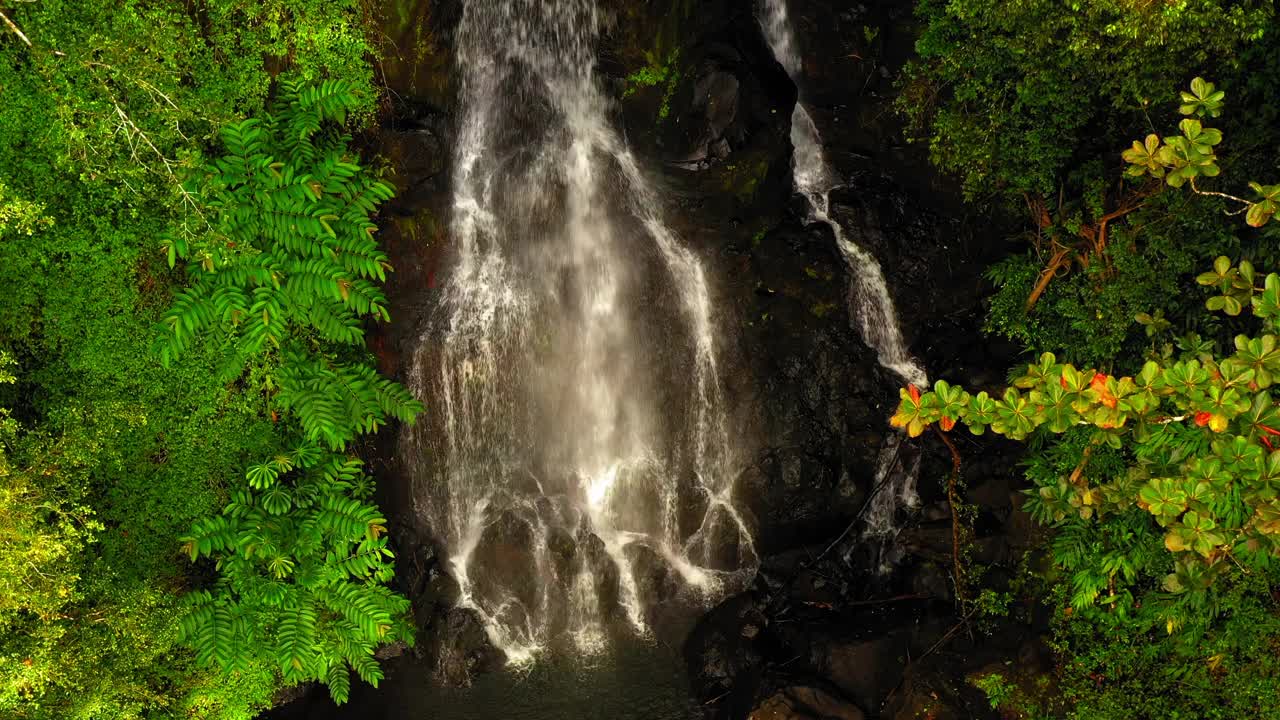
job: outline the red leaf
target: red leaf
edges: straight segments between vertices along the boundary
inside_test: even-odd
[[[1195,414],[1195,421],[1196,425],[1202,427],[1207,426],[1211,418],[1211,413],[1202,411]]]
[[[910,396],[914,402],[918,404],[921,398],[921,394],[918,388],[913,384],[909,383],[907,387]]]
[[[1117,400],[1107,388],[1107,376],[1101,373],[1096,373],[1091,382],[1091,389],[1095,391],[1099,396],[1099,401],[1105,406],[1114,410],[1117,404]]]
[[[940,419],[939,424],[942,430],[948,432],[953,428],[955,424],[955,420],[951,418],[944,416]]]
[[[1060,377],[1060,385],[1064,390],[1068,388],[1068,384],[1065,375]]]

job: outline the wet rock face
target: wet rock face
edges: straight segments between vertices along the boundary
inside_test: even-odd
[[[617,23],[602,47],[602,69],[619,97],[620,121],[630,144],[652,169],[660,172],[672,205],[667,219],[688,243],[696,229],[706,231],[711,244],[724,240],[723,225],[737,218],[772,212],[789,191],[789,119],[796,89],[771,54],[759,30],[751,3],[727,1],[655,0],[645,3],[610,0]]]
[[[447,687],[465,687],[470,685],[473,677],[478,673],[497,669],[505,660],[500,650],[494,648],[488,640],[481,622],[473,611],[456,607],[446,611],[442,617],[432,624],[424,635],[427,642],[425,653],[428,666],[432,668],[433,676],[436,681]]]
[[[883,370],[851,324],[847,305],[849,275],[828,227],[806,224],[804,201],[791,195],[790,116],[798,91],[772,57],[754,18],[755,0],[599,0],[614,19],[599,52],[603,86],[617,98],[617,120],[665,203],[667,222],[703,260],[718,309],[722,369],[744,452],[736,491],[747,507],[765,565],[757,593],[731,598],[699,619],[676,596],[672,571],[658,555],[638,545],[626,548],[651,625],[672,645],[683,640],[695,692],[716,718],[916,717],[911,712],[970,718],[956,690],[937,677],[912,670],[889,706],[879,706],[902,675],[900,630],[914,628],[915,619],[846,617],[839,610],[869,597],[856,532],[819,567],[796,572],[844,528],[866,500],[900,380]],[[997,385],[1008,362],[1007,349],[977,340],[985,290],[980,272],[1003,247],[1000,230],[972,228],[918,149],[903,144],[900,122],[892,110],[893,78],[911,46],[910,4],[881,0],[853,4],[836,0],[788,0],[805,55],[803,89],[833,167],[847,184],[832,194],[833,213],[852,238],[879,257],[912,348],[934,376],[972,386]],[[450,173],[457,91],[450,39],[463,5],[459,0],[390,0],[382,21],[395,52],[384,61],[391,101],[372,149],[391,163],[398,195],[384,210],[381,239],[396,269],[386,288],[396,322],[370,329],[383,372],[402,373],[436,300],[449,257]],[[412,491],[397,468],[395,439],[387,435],[378,465],[381,504],[395,519],[403,589],[411,595],[423,642],[417,648],[441,683],[467,684],[473,673],[502,664],[474,614],[456,609],[457,587],[431,549],[432,531],[413,515]],[[982,484],[1006,458],[983,459],[987,446],[965,445],[966,471],[991,522],[980,531],[986,556],[1003,563],[1027,541],[1028,528],[1007,483]],[[949,613],[949,509],[943,503],[920,533],[892,592],[942,601],[937,613]],[[606,615],[620,624],[619,573],[598,537],[555,532],[547,538],[555,577],[566,583],[583,563],[592,568]],[[477,549],[505,571],[530,579],[529,528],[500,518]],[[950,460],[939,442],[926,440],[921,483],[926,503],[937,503]],[[869,639],[848,631],[865,622],[883,631]]]
[[[648,546],[639,544],[630,544],[624,550],[624,556],[630,564],[632,575],[635,579],[639,599],[645,608],[657,608],[662,604],[675,598],[681,588],[679,579],[664,558]]]
[[[482,607],[498,607],[503,605],[508,591],[516,591],[519,604],[525,608],[537,607],[538,593],[542,585],[542,573],[545,569],[540,567],[535,546],[538,540],[535,528],[530,525],[530,521],[510,511],[506,511],[486,527],[468,565],[476,571],[472,578],[473,590],[483,601]]]
[[[379,78],[399,101],[441,110],[451,105],[456,79],[452,70],[451,33],[462,11],[462,0],[385,0],[376,15],[378,30],[375,40],[380,42]]]
[[[748,593],[728,599],[702,617],[684,645],[684,654],[695,696],[708,705],[708,718],[737,718],[746,716],[751,710],[765,669],[765,636],[762,632],[768,622],[762,610]]]
[[[595,594],[599,601],[599,606],[606,620],[620,620],[620,607],[619,603],[620,591],[620,574],[617,566],[609,555],[604,543],[599,537],[593,534],[587,534],[580,545],[580,551],[585,565],[590,568],[596,583]]]
[[[615,30],[606,37],[601,56],[605,75],[622,86],[621,103],[624,126],[636,147],[647,155],[656,150],[663,160],[694,161],[709,158],[717,141],[727,141],[732,152],[751,144],[759,133],[776,133],[787,121],[774,116],[779,102],[788,105],[795,92],[792,84],[774,60],[757,27],[753,3],[725,1],[655,0],[645,3],[610,0],[604,4],[614,8]]]
[[[829,159],[841,175],[888,170],[903,191],[916,197],[922,206],[957,213],[962,208],[953,183],[933,170],[927,159],[927,148],[921,143],[908,144],[902,120],[893,107],[901,69],[914,53],[917,29],[912,3],[895,0],[788,0],[788,8],[804,58],[800,77],[807,106],[827,146]]]
[[[750,471],[743,477],[742,489],[761,521],[759,543],[766,554],[833,536],[844,520],[855,513],[870,486],[877,450],[885,428],[883,417],[891,386],[857,333],[850,327],[846,303],[847,273],[828,228],[783,225],[752,241],[741,260],[743,282],[732,285],[743,321],[741,329],[752,385],[748,388],[749,414],[757,419],[763,444]]]

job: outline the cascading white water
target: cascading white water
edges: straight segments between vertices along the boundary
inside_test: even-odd
[[[593,0],[467,0],[456,37],[461,113],[453,170],[455,190],[451,234],[458,257],[444,288],[440,312],[416,348],[410,386],[435,414],[434,423],[407,430],[406,459],[414,470],[419,514],[446,547],[462,605],[478,613],[492,641],[517,664],[564,638],[584,653],[602,650],[615,610],[638,634],[648,632],[641,574],[656,556],[687,592],[708,599],[743,582],[758,564],[749,524],[735,503],[734,475],[740,451],[731,440],[718,369],[712,295],[702,265],[662,221],[660,203],[631,153],[609,122],[610,104],[595,78],[595,45],[604,20]]]
[[[831,228],[841,255],[850,271],[851,280],[848,298],[848,311],[867,345],[877,352],[879,363],[907,382],[924,389],[928,382],[925,370],[906,348],[895,309],[880,265],[873,255],[850,239],[842,226],[829,215],[829,193],[839,182],[825,158],[820,134],[801,98],[794,107],[791,128],[794,186],[807,200],[810,221],[823,223]],[[914,508],[919,502],[915,486],[918,459],[904,468],[898,465],[900,437],[891,434],[880,451],[875,478],[875,486],[885,485],[873,498],[867,514],[866,534],[885,538],[896,533],[894,519],[899,501]],[[800,88],[802,59],[784,0],[763,0],[760,19],[766,38],[776,58]]]

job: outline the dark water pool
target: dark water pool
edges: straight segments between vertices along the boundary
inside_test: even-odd
[[[470,689],[443,689],[430,686],[427,669],[407,657],[383,663],[387,676],[376,690],[362,683],[353,684],[352,697],[346,705],[337,708],[323,696],[270,715],[281,720],[296,718],[346,720],[696,720],[703,716],[691,697],[683,662],[670,648],[638,644],[614,649],[611,654],[593,659],[549,659],[522,673],[499,672],[481,675]]]

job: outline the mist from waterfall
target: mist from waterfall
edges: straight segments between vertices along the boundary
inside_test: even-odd
[[[456,34],[456,60],[460,79],[460,119],[453,159],[454,192],[450,234],[456,256],[437,313],[415,349],[410,385],[434,415],[432,421],[408,431],[402,450],[415,478],[416,511],[446,549],[462,605],[479,615],[491,640],[516,664],[563,643],[584,654],[605,650],[611,628],[621,624],[642,635],[650,632],[647,614],[654,571],[678,585],[682,600],[705,603],[744,584],[758,563],[749,521],[736,504],[734,482],[743,452],[731,434],[719,370],[712,293],[702,263],[663,222],[660,201],[611,121],[612,106],[596,78],[596,43],[606,21],[593,0],[468,0]]]
[[[777,59],[802,92],[793,109],[791,128],[794,188],[807,200],[809,222],[820,222],[831,228],[840,254],[850,272],[848,312],[867,345],[877,353],[879,363],[906,382],[924,388],[928,382],[926,371],[907,349],[881,266],[872,254],[849,238],[842,225],[830,216],[829,192],[841,183],[825,159],[821,136],[803,100],[802,59],[785,0],[763,0],[759,18],[766,38]],[[867,514],[865,535],[875,538],[888,538],[896,534],[895,515],[900,502],[912,508],[920,504],[916,489],[918,457],[904,465],[900,461],[901,436],[889,435],[880,451],[873,486],[881,489],[872,499]]]

